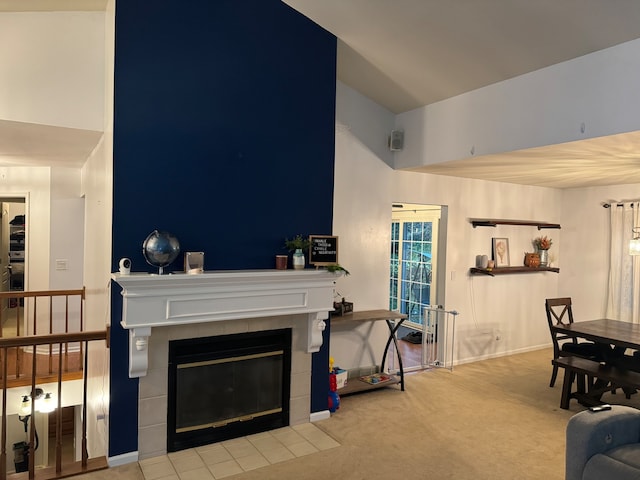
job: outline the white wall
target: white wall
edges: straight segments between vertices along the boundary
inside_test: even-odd
[[[2,167],[0,171],[0,195],[25,196],[26,234],[25,289],[30,291],[70,288],[81,288],[83,284],[83,227],[84,223],[82,201],[79,197],[80,185],[80,173],[78,169],[39,167]],[[68,259],[68,271],[55,271],[55,259]],[[48,320],[48,311],[42,310],[38,313]]]
[[[111,152],[111,142],[100,144],[83,168],[83,187],[85,194],[85,241],[84,284],[86,288],[86,318],[88,330],[103,330],[110,321],[110,280],[111,246],[111,163],[108,156]],[[104,342],[92,342],[89,351],[89,367],[87,431],[89,441],[88,446],[90,458],[107,454],[108,431],[107,427],[109,403],[108,358],[108,351]]]
[[[341,107],[336,113],[336,134],[340,135],[343,131],[347,131],[369,149],[373,155],[393,168],[394,162],[394,153],[388,148],[388,140],[391,132],[395,126],[395,115],[376,103],[369,100],[347,85],[337,81],[336,104]]]
[[[104,89],[105,67],[102,54],[104,42],[104,14],[100,12],[29,12],[11,13],[0,13],[0,77],[2,84],[0,91],[0,118],[14,121],[102,131],[104,118]]]
[[[637,94],[637,86],[640,82],[640,40],[635,40],[555,65],[509,80],[501,82],[399,115],[396,126],[405,130],[405,149],[396,155],[396,168],[407,168],[488,154],[499,153],[620,133],[640,130],[640,118],[636,113],[640,108],[640,98]],[[585,123],[585,132],[581,133],[581,123]]]
[[[619,201],[640,200],[640,184],[591,188],[569,189],[562,191],[562,216],[563,240],[569,247],[563,249],[563,272],[561,273],[558,292],[559,296],[572,296],[575,321],[595,318],[605,317],[609,261],[608,254],[610,241],[609,224],[610,210],[602,207],[603,203],[615,203]]]
[[[81,173],[79,169],[65,168],[52,168],[51,173],[52,182],[50,216],[51,227],[49,264],[50,274],[49,284],[51,289],[77,289],[83,287],[84,235],[84,200],[80,197]],[[57,260],[66,263],[66,269],[58,270]]]
[[[26,281],[25,290],[43,290],[82,287],[83,226],[84,222],[82,200],[79,196],[80,186],[80,171],[76,169],[53,169],[46,167],[0,167],[0,195],[24,196],[26,200],[25,209],[27,222]],[[63,406],[82,403],[82,384],[79,391],[73,382],[65,382],[63,397]],[[9,415],[9,445],[24,438],[23,424],[17,421],[17,416]],[[36,456],[39,463],[46,461],[46,423],[44,415],[38,415],[38,431],[45,436],[41,438],[43,448]],[[9,389],[8,411],[12,414],[19,402],[15,399],[24,394],[25,387]],[[53,266],[54,258],[67,258],[69,269],[62,272],[56,272]],[[13,455],[10,451],[7,460],[9,470],[13,470]],[[48,321],[47,309],[38,312]],[[59,305],[54,303],[54,319]],[[60,331],[62,325],[54,326],[54,331]],[[71,310],[77,306],[72,301]]]
[[[352,274],[337,281],[337,291],[353,302],[358,310],[388,308],[389,230],[392,202],[447,205],[449,213],[446,262],[445,308],[459,310],[456,329],[455,362],[463,362],[548,346],[550,339],[544,309],[544,298],[568,294],[576,298],[576,313],[591,317],[603,314],[607,267],[596,252],[604,250],[607,237],[603,222],[607,212],[599,205],[604,199],[640,198],[640,186],[563,190],[407,172],[393,170],[369,148],[351,133],[355,127],[336,129],[336,172],[334,202],[334,234],[340,236],[340,261]],[[491,237],[509,237],[512,265],[522,265],[525,251],[532,251],[532,238],[545,233],[553,239],[551,259],[561,272],[495,276],[470,276],[468,272],[478,254],[491,254]],[[354,331],[332,329],[331,354],[339,366],[349,368],[377,363],[386,337],[386,325],[363,326]],[[563,229],[538,231],[535,227],[498,226],[473,228],[468,219],[485,217],[533,220],[561,223]],[[347,108],[359,108],[358,103],[365,103],[363,122],[376,123],[366,105],[370,101],[353,90],[345,90],[338,84],[343,95],[352,95]],[[343,124],[342,118],[360,121],[355,113],[343,114],[344,104],[337,104],[338,123]],[[389,114],[379,113],[378,125],[387,125]],[[363,341],[371,341],[371,347],[362,346]]]
[[[350,276],[338,278],[336,290],[349,301],[353,301],[356,310],[388,309],[388,288],[390,229],[393,180],[393,169],[376,154],[386,143],[386,138],[393,127],[394,115],[338,81],[337,92],[336,162],[335,166],[333,234],[339,236],[339,263],[351,272]],[[332,328],[330,352],[338,367],[347,368],[379,364],[387,329],[383,321],[354,328],[349,326]]]
[[[85,164],[82,171],[82,191],[85,201],[85,240],[84,281],[87,291],[86,305],[87,329],[94,330],[103,330],[110,321],[110,285],[112,222],[113,114],[115,22],[115,0],[109,0],[103,20],[105,35],[103,60],[105,64],[104,123],[100,129],[105,132],[102,140]],[[105,344],[101,342],[93,342],[89,351],[87,418],[88,451],[91,458],[108,454],[108,432],[109,388],[108,374],[109,370],[109,354]]]
[[[396,172],[394,181],[397,194],[407,198],[406,202],[448,205],[445,309],[458,311],[456,331],[455,359],[465,361],[527,350],[549,344],[549,334],[544,312],[544,298],[554,296],[557,290],[559,275],[554,273],[543,273],[496,276],[469,276],[469,270],[475,263],[475,256],[479,254],[491,255],[491,237],[505,237],[509,239],[512,265],[523,265],[524,253],[533,251],[532,240],[542,233],[551,236],[554,242],[551,252],[555,255],[554,263],[562,269],[561,246],[563,242],[561,230],[539,232],[535,227],[498,226],[472,228],[469,218],[502,218],[560,222],[561,190],[440,176]]]
[[[51,227],[50,242],[49,271],[49,289],[55,290],[66,289],[79,289],[83,287],[84,235],[84,199],[79,196],[80,190],[80,170],[69,168],[51,168],[51,189],[50,222]],[[80,318],[81,301],[79,297],[69,299],[68,303],[61,298],[52,304],[53,322],[53,332],[64,332],[68,321],[70,329],[80,329]],[[42,315],[49,315],[46,311],[37,310]]]

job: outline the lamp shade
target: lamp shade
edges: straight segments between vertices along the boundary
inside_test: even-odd
[[[32,409],[31,400],[29,396],[23,396],[22,399],[19,409],[20,409],[20,414],[24,416],[25,415],[31,415],[32,411]]]
[[[33,395],[23,395],[22,398],[19,409],[20,415],[25,416],[32,414],[32,402],[35,402],[35,412],[49,413],[55,410],[57,406],[51,393],[47,392],[46,393],[40,388],[36,388]]]
[[[37,400],[36,402],[39,412],[45,413],[49,413],[54,411],[56,407],[55,403],[50,393],[45,393],[44,398]]]

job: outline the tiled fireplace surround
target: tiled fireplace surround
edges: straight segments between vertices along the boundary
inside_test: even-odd
[[[324,322],[333,306],[335,274],[320,270],[245,270],[235,271],[208,272],[196,275],[180,274],[163,275],[135,274],[128,275],[114,274],[113,279],[122,286],[123,304],[122,326],[129,331],[129,377],[139,377],[138,459],[145,459],[166,453],[167,421],[168,349],[169,341],[183,339],[286,328],[292,328],[292,341],[290,425],[308,422],[314,416],[322,419],[325,412],[310,414],[311,374],[311,353],[317,352],[322,344],[322,332],[325,326]]]

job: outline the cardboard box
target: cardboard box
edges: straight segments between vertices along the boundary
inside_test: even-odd
[[[348,373],[347,371],[342,369],[337,368],[333,370],[335,371],[336,377],[337,389],[343,388],[347,383],[347,379]]]

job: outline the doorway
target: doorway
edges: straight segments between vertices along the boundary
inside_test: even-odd
[[[443,240],[446,228],[446,207],[436,205],[393,203],[392,211],[390,257],[390,284],[389,309],[409,315],[398,331],[399,346],[407,370],[425,368],[423,337],[425,321],[425,307],[433,306],[443,303],[437,300],[444,297],[440,285],[445,283],[438,277],[441,266],[440,257],[444,258],[442,246],[446,244]]]
[[[67,464],[75,461],[78,456],[77,452],[80,452],[80,447],[76,445],[76,434],[80,434],[79,423],[77,418],[81,413],[81,406],[69,406],[62,407],[60,423],[60,436],[62,443],[62,450],[61,452],[63,464]],[[56,460],[56,443],[58,430],[57,429],[57,412],[48,413],[48,432],[46,444],[47,448],[47,460],[46,465],[54,468]]]
[[[26,196],[0,196],[0,291],[24,291],[26,283],[27,245],[27,239]],[[0,305],[0,317],[2,321],[2,337],[17,336],[17,315],[18,299],[9,298],[2,301]]]

